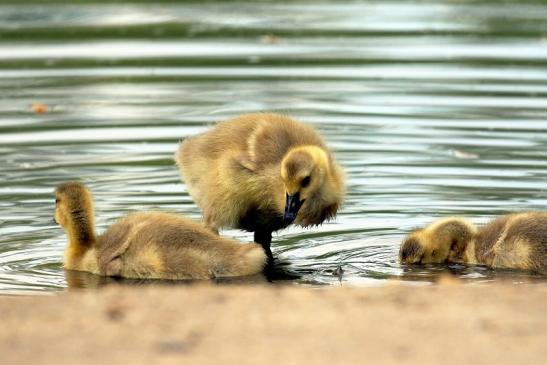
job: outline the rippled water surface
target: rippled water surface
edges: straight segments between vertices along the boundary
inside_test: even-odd
[[[109,4],[103,1],[33,2],[0,4],[0,293],[62,290],[68,283],[60,264],[66,236],[52,221],[54,186],[75,178],[88,184],[95,193],[98,229],[102,230],[123,213],[141,209],[168,209],[199,219],[200,213],[180,181],[172,159],[178,140],[206,129],[211,123],[245,112],[268,110],[285,112],[315,125],[325,136],[347,172],[348,198],[337,220],[312,231],[293,228],[279,232],[274,238],[274,250],[286,271],[299,277],[289,283],[376,285],[391,280],[407,280],[415,283],[432,282],[439,273],[451,272],[471,282],[499,280],[545,283],[544,279],[530,274],[461,266],[401,267],[396,260],[399,242],[409,230],[444,215],[465,215],[479,223],[511,210],[546,209],[547,198],[547,2],[468,1],[461,5],[451,1],[322,3],[306,1],[282,4],[263,2],[168,2],[152,5],[143,2]],[[248,242],[251,235],[230,229],[222,233]],[[41,102],[49,107],[48,114],[33,113],[30,105]],[[341,279],[332,273],[340,264],[344,270]]]

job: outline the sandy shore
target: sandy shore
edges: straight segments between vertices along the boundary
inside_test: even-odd
[[[363,364],[539,364],[547,359],[547,285],[486,285],[482,286],[440,285],[427,287],[393,286],[377,288],[335,288],[313,289],[300,287],[252,286],[215,286],[203,284],[184,287],[125,287],[111,286],[98,290],[78,291],[52,296],[26,297],[0,297],[0,364],[103,364],[119,363],[136,364]]]

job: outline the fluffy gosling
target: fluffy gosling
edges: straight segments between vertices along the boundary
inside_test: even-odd
[[[263,245],[271,263],[272,257],[270,246],[273,232],[293,223],[302,226],[318,225],[336,215],[345,195],[344,176],[341,167],[337,164],[322,138],[312,127],[283,115],[271,113],[257,113],[243,115],[218,124],[204,134],[184,139],[175,157],[183,179],[191,196],[202,210],[205,225],[215,232],[223,226],[254,232],[254,241]]]
[[[547,274],[547,212],[527,212],[502,216],[479,228],[475,227],[472,223],[464,219],[453,217],[439,220],[422,229],[411,232],[401,245],[399,256],[402,263],[412,264],[419,263],[454,263],[481,264],[494,268],[508,268],[528,270],[544,274]]]
[[[69,182],[58,186],[55,192],[56,201],[55,220],[66,232],[68,240],[64,255],[64,268],[71,270],[85,271],[104,276],[112,276],[136,279],[209,279],[217,277],[252,275],[262,271],[266,261],[266,257],[261,246],[254,243],[248,244],[240,244],[235,241],[219,237],[197,223],[178,215],[158,212],[139,212],[128,215],[118,220],[101,235],[95,233],[93,200],[91,192],[82,184],[75,182]]]

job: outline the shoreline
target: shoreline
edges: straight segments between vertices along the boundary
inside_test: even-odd
[[[350,364],[367,362],[381,364],[460,364],[466,362],[477,364],[541,363],[547,356],[547,317],[545,313],[547,298],[547,285],[492,284],[471,286],[459,284],[457,280],[446,280],[432,286],[391,285],[371,288],[354,288],[334,287],[313,289],[300,287],[254,285],[250,286],[198,284],[180,287],[132,287],[112,285],[96,290],[74,290],[51,296],[0,296],[0,309],[3,324],[0,328],[0,362],[6,364],[95,364],[101,362],[143,364],[155,363],[226,364]]]

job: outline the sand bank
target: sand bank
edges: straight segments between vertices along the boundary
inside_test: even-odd
[[[108,286],[100,290],[74,291],[52,296],[24,297],[0,297],[0,364],[193,364],[515,364],[539,364],[547,359],[547,285],[438,285],[426,287],[394,286],[375,288],[336,288],[311,289],[302,287],[254,286],[216,286],[204,284],[180,287],[130,287]]]

